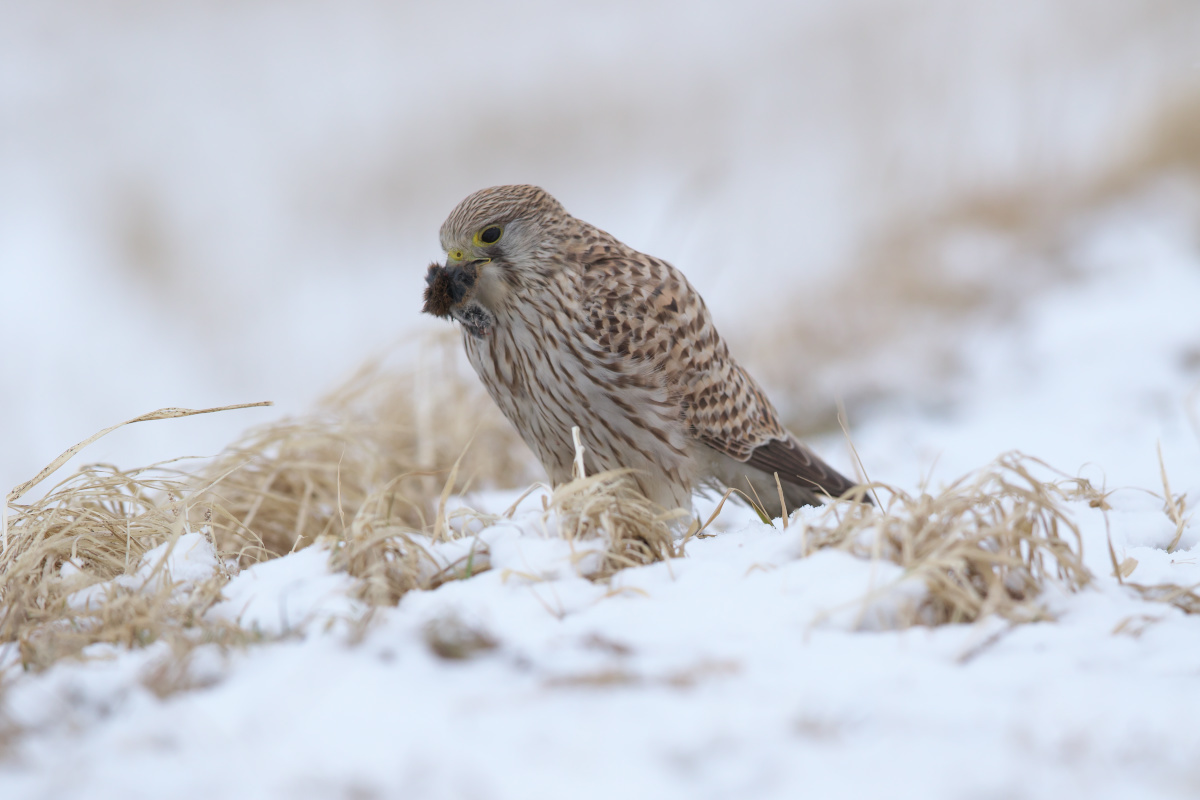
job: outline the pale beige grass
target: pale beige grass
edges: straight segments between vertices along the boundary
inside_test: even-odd
[[[512,488],[535,478],[531,455],[473,377],[464,377],[458,369],[456,333],[426,342],[425,368],[408,371],[387,370],[369,363],[348,382],[321,402],[318,412],[308,419],[290,420],[256,429],[221,455],[198,477],[208,487],[197,501],[210,512],[217,541],[223,549],[239,552],[246,563],[277,556],[309,545],[322,536],[346,537],[348,521],[370,500],[375,528],[389,526],[422,531],[432,525],[449,466],[462,456],[461,482],[450,488],[457,493],[469,486]]]
[[[108,466],[87,467],[34,503],[19,507],[11,522],[9,547],[0,558],[0,642],[17,642],[22,665],[27,669],[42,669],[65,657],[78,656],[89,645],[103,643],[137,647],[165,638],[175,646],[213,641],[226,644],[245,641],[250,635],[227,622],[203,619],[206,611],[217,601],[227,576],[221,572],[184,594],[170,581],[159,580],[163,564],[157,564],[140,588],[111,585],[100,603],[71,602],[72,595],[91,586],[136,572],[146,552],[187,532],[203,519],[189,520],[184,482],[164,470],[121,471]]]
[[[558,534],[570,542],[603,541],[600,551],[584,550],[579,554],[586,577],[600,580],[628,567],[645,565],[683,555],[682,547],[675,543],[674,528],[686,515],[680,510],[669,511],[653,504],[638,489],[630,470],[612,470],[576,479],[554,488],[546,512],[557,520]]]
[[[911,494],[895,486],[873,484],[872,491],[885,498],[881,507],[841,502],[805,530],[805,554],[824,548],[840,548],[863,558],[888,560],[904,569],[901,581],[919,580],[926,590],[913,607],[905,609],[895,624],[939,625],[972,622],[992,613],[1014,622],[1029,622],[1051,618],[1039,599],[1048,581],[1054,581],[1066,591],[1077,591],[1093,579],[1083,561],[1079,531],[1065,505],[1067,501],[1100,499],[1101,494],[1082,478],[1041,481],[1032,470],[1046,467],[1040,460],[1010,452],[985,469],[959,479],[936,494]],[[876,593],[886,598],[889,588]]]
[[[172,465],[125,472],[109,466],[88,466],[35,502],[18,505],[16,499],[38,481],[30,481],[10,493],[0,565],[0,642],[17,642],[22,666],[39,670],[97,643],[138,646],[165,639],[179,652],[199,642],[242,643],[256,637],[230,623],[205,617],[229,577],[224,569],[188,593],[178,593],[170,582],[150,581],[139,590],[114,585],[99,603],[68,602],[75,592],[137,571],[146,552],[187,532],[203,532],[221,557],[245,564],[290,552],[325,537],[333,549],[331,563],[360,579],[365,600],[387,604],[417,585],[427,589],[458,574],[437,566],[417,544],[419,537],[445,527],[445,497],[472,484],[504,487],[529,480],[529,454],[476,383],[459,375],[444,339],[429,343],[429,370],[396,372],[369,365],[325,401],[313,417],[263,426],[200,469],[188,472]],[[132,420],[156,420],[191,412],[166,410]],[[36,477],[42,480],[66,460],[60,456]],[[74,455],[87,441],[64,453]]]

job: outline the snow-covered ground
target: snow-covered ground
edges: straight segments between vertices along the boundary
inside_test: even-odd
[[[989,323],[962,334],[971,365],[952,414],[896,413],[877,417],[854,434],[871,476],[914,492],[925,478],[931,489],[1016,447],[1113,491],[1108,512],[1082,501],[1068,505],[1097,581],[1074,595],[1051,585],[1042,599],[1057,621],[1012,626],[991,616],[976,624],[892,630],[861,614],[864,595],[899,578],[897,567],[827,550],[801,558],[805,525],[823,512],[802,508],[787,529],[765,526],[743,508],[725,507],[716,537],[689,541],[684,558],[619,572],[608,585],[579,577],[569,543],[546,533],[538,494],[527,499],[513,519],[445,547],[489,551],[491,570],[428,591],[410,591],[395,608],[378,609],[364,633],[351,577],[330,571],[322,545],[242,570],[211,612],[286,638],[222,655],[213,645],[196,650],[189,669],[196,687],[159,699],[142,682],[166,646],[129,651],[94,645],[87,663],[61,663],[40,675],[9,672],[5,708],[21,731],[0,771],[3,797],[584,797],[729,798],[764,797],[1063,798],[1196,797],[1200,789],[1200,617],[1142,599],[1112,576],[1108,536],[1119,559],[1136,558],[1132,582],[1200,584],[1197,523],[1189,520],[1177,551],[1166,552],[1175,531],[1162,506],[1158,444],[1175,494],[1200,495],[1197,352],[1200,345],[1200,196],[1193,187],[1167,180],[1081,219],[1064,253],[1076,274],[998,327]],[[191,534],[177,543],[169,565],[178,580],[200,580],[217,566],[203,535]],[[462,660],[442,659],[430,646],[432,625],[445,637],[479,635],[479,647]],[[496,492],[466,499],[477,509],[500,513],[515,496]],[[844,465],[839,442],[829,438],[816,446]]]

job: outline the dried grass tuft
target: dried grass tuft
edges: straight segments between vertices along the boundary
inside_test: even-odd
[[[434,588],[426,577],[431,570],[433,560],[408,530],[401,528],[368,528],[359,528],[337,545],[330,555],[330,568],[346,572],[359,580],[357,596],[372,606],[395,605],[404,594],[413,589]]]
[[[16,513],[10,521],[8,549],[0,556],[0,642],[17,642],[21,664],[28,669],[42,669],[65,657],[79,656],[88,645],[103,643],[139,647],[165,638],[182,650],[206,642],[240,643],[251,636],[230,623],[203,619],[205,613],[218,599],[228,576],[218,570],[210,580],[181,593],[176,585],[162,579],[160,563],[139,587],[111,585],[100,602],[84,602],[71,597],[84,589],[136,571],[146,551],[190,531],[190,507],[180,499],[184,486],[178,476],[160,468],[126,472],[107,466],[91,466],[54,488],[45,498],[30,505],[14,506]]]
[[[169,642],[170,646],[167,653],[148,666],[143,672],[140,683],[161,700],[178,693],[215,686],[219,681],[218,675],[211,672],[198,672],[195,667],[196,657],[196,649],[202,642],[174,638]]]
[[[597,563],[591,563],[591,551],[581,554],[584,574],[591,579],[605,578],[624,568],[643,565],[683,555],[682,548],[675,544],[672,524],[687,515],[681,510],[667,511],[650,502],[638,488],[631,470],[613,470],[573,480],[554,489],[546,512],[556,514],[559,535],[571,542],[601,539],[605,544]]]
[[[1122,581],[1123,584],[1135,590],[1146,600],[1171,605],[1188,614],[1200,614],[1200,586],[1185,586],[1169,583],[1148,585],[1132,582]]]
[[[451,524],[464,517],[479,518],[487,522],[493,519],[468,509],[460,509],[446,517],[444,505],[457,476],[457,463],[446,482],[436,516],[431,525],[420,531],[397,525],[389,510],[389,492],[387,488],[368,499],[350,522],[348,535],[335,543],[330,558],[330,567],[343,571],[358,579],[358,597],[373,606],[395,605],[404,594],[415,589],[431,590],[451,580],[465,580],[491,568],[487,548],[472,546],[465,556],[449,563],[432,555],[427,545],[465,536],[465,526]]]
[[[413,372],[388,372],[378,364],[368,364],[343,387],[323,400],[318,413],[307,419],[285,421],[257,429],[216,459],[201,475],[202,504],[210,510],[218,541],[224,549],[240,553],[245,563],[278,556],[306,546],[322,537],[349,538],[348,524],[370,501],[374,526],[426,531],[435,520],[447,469],[462,455],[461,482],[447,488],[457,493],[474,484],[508,489],[532,480],[532,456],[477,383],[460,375],[453,345],[443,337],[429,344],[438,366]]]
[[[806,529],[806,551],[833,546],[863,557],[886,559],[904,568],[903,580],[919,579],[928,589],[905,623],[935,625],[973,621],[992,613],[1017,623],[1049,619],[1049,612],[1037,600],[1047,582],[1053,580],[1071,592],[1087,585],[1093,576],[1082,561],[1080,533],[1062,503],[1101,496],[1086,480],[1072,478],[1045,482],[1033,474],[1033,466],[1046,467],[1042,461],[1013,452],[998,459],[992,466],[956,482],[935,496],[923,493],[915,497],[895,487],[878,484],[874,487],[890,497],[882,509],[855,503],[840,503],[830,508],[824,521]]]

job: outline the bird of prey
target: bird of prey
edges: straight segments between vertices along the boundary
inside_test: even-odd
[[[429,266],[424,311],[460,322],[467,357],[493,399],[538,458],[555,485],[571,480],[576,451],[571,428],[580,427],[587,473],[627,467],[646,497],[664,508],[690,509],[693,490],[736,487],[774,516],[781,515],[780,489],[788,509],[848,493],[855,484],[826,464],[781,425],[776,410],[752,377],[732,358],[701,297],[680,271],[661,259],[636,251],[606,232],[570,215],[548,192],[531,185],[509,185],[484,189],[468,196],[450,214],[439,232],[447,263]]]

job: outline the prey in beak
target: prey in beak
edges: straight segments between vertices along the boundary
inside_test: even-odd
[[[496,320],[490,311],[473,299],[479,275],[478,261],[470,261],[451,267],[443,266],[435,262],[429,266],[426,278],[423,311],[438,317],[457,319],[470,334],[478,338],[487,337]]]

